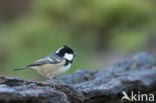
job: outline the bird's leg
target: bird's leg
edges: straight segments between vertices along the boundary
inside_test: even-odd
[[[55,78],[50,78],[50,82],[52,83],[54,89],[57,84],[58,83],[57,80],[53,79]]]

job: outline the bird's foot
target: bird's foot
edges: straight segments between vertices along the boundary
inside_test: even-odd
[[[51,79],[46,82],[49,82],[51,85],[52,83],[52,88],[55,88],[56,86],[56,84],[57,86],[59,82],[58,81],[54,79]]]

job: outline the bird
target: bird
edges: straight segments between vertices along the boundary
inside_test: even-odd
[[[76,56],[73,50],[69,47],[65,45],[61,47],[51,54],[45,57],[35,61],[32,63],[23,67],[14,69],[15,71],[20,70],[26,69],[29,68],[36,70],[38,73],[48,78],[53,81],[54,84],[54,82],[53,79],[63,74],[69,70],[73,62],[74,57]]]

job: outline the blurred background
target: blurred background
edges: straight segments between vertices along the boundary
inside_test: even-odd
[[[45,0],[0,0],[0,74],[2,75],[15,76],[20,77],[26,79],[39,80],[43,80],[43,77],[39,75],[33,70],[13,71],[13,68],[24,66],[36,60],[49,54],[59,48],[63,45],[67,45],[74,49],[77,55],[75,59],[71,68],[67,74],[71,73],[80,68],[85,69],[91,70],[100,69],[108,67],[118,61],[123,60],[130,57],[135,54],[141,51],[147,51],[151,53],[155,54],[156,50],[155,44],[156,44],[156,0]]]

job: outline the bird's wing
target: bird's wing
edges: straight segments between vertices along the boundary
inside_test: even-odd
[[[45,64],[55,64],[60,63],[63,59],[54,54],[52,55],[50,55],[44,58],[38,60],[27,66],[25,67],[38,66]]]

